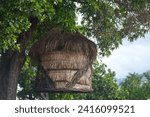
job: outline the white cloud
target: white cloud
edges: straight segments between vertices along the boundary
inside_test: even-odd
[[[150,70],[150,33],[146,35],[145,38],[138,39],[137,41],[131,43],[126,40],[123,41],[123,45],[122,45],[117,49],[113,51],[111,56],[108,58],[103,58],[103,62],[107,64],[109,68],[110,68],[116,72],[116,77],[119,78],[125,78],[128,73],[132,73],[134,72],[138,73],[142,73],[148,70]]]

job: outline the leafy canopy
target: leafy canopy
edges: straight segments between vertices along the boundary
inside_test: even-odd
[[[134,99],[141,100],[139,99],[143,100],[150,99],[150,72],[146,72],[142,74],[132,73],[132,74],[130,73],[127,77],[120,85],[120,94],[122,99],[129,99],[136,100]]]
[[[79,31],[85,35],[96,39],[98,47],[99,47],[100,51],[99,51],[101,55],[109,55],[110,51],[118,47],[124,37],[128,37],[131,41],[135,39],[140,36],[144,36],[145,33],[149,30],[150,26],[150,1],[148,0],[89,0],[6,0],[1,0],[0,7],[0,53],[4,52],[10,49],[19,49],[19,44],[17,39],[20,34],[28,30],[33,22],[32,21],[33,17],[38,19],[38,27],[34,37],[36,40],[44,33],[49,29],[53,27],[59,26],[66,30],[73,31]],[[81,21],[81,25],[77,25],[77,19],[78,15],[76,14],[80,14],[82,16]]]

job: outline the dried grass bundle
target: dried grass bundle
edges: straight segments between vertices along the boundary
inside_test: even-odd
[[[43,38],[35,43],[33,47],[31,48],[30,55],[33,58],[41,58],[39,57],[46,53],[59,51],[63,52],[63,51],[67,53],[68,51],[69,53],[71,52],[73,53],[86,55],[89,59],[90,60],[92,61],[96,59],[97,49],[95,43],[89,40],[84,36],[77,32],[78,33],[68,32],[62,32],[59,28],[55,28],[53,29],[43,36]]]

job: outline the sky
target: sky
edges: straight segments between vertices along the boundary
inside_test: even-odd
[[[130,42],[126,40],[123,41],[123,45],[122,45],[117,49],[112,52],[112,56],[111,54],[108,58],[106,57],[103,58],[103,62],[112,70],[116,72],[116,78],[118,79],[127,78],[125,77],[129,74],[127,73],[137,73],[141,74],[142,73],[150,70],[150,32],[144,36],[146,37],[144,38],[140,38],[133,42]]]

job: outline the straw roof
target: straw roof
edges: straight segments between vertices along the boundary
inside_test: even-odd
[[[89,40],[84,36],[77,32],[64,32],[58,28],[52,28],[48,33],[44,35],[42,39],[36,42],[31,49],[30,54],[31,57],[37,59],[42,58],[40,57],[47,53],[55,52],[59,51],[60,52],[64,52],[68,53],[72,52],[73,53],[86,55],[89,60],[91,62],[96,59],[97,49],[95,43]]]

